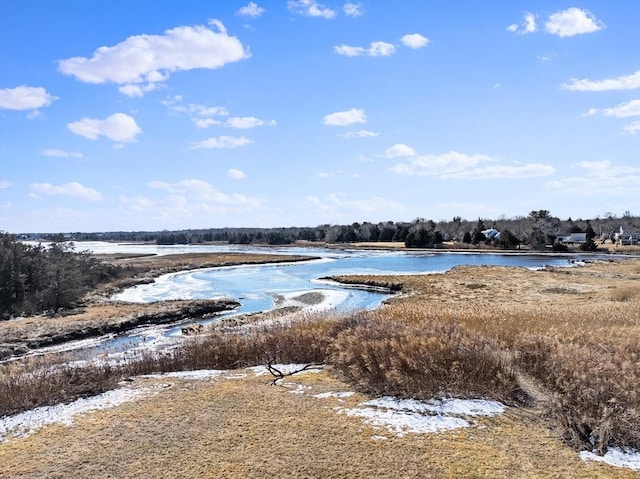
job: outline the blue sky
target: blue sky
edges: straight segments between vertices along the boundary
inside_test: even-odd
[[[238,226],[269,227],[428,219],[513,217],[543,208],[564,219],[640,213],[640,2],[631,0],[591,1],[321,1],[67,0],[63,1],[3,0],[0,4],[0,230],[18,232],[149,230]]]

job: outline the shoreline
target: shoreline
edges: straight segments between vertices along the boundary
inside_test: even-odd
[[[110,300],[113,295],[130,287],[153,282],[162,275],[206,268],[215,268],[245,265],[289,263],[317,259],[311,256],[235,253],[186,253],[171,255],[95,255],[107,261],[130,270],[130,276],[107,283],[87,293],[84,299],[73,309],[59,312],[53,316],[41,315],[15,318],[0,322],[0,361],[18,359],[38,349],[113,334],[121,334],[141,326],[177,323],[191,318],[198,319],[239,308],[240,303],[234,299],[224,298],[205,300],[177,300],[148,303],[133,303]]]

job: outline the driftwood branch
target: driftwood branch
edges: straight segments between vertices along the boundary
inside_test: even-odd
[[[322,364],[310,363],[303,366],[295,370],[287,372],[284,372],[280,370],[273,365],[276,359],[275,354],[273,357],[266,355],[265,359],[266,367],[270,374],[275,378],[271,381],[270,385],[278,385],[278,382],[286,377],[291,376],[304,371],[322,369],[323,365]]]

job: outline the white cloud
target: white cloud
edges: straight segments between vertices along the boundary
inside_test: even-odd
[[[468,155],[454,151],[451,151],[446,153],[438,155],[429,155],[419,156],[407,163],[400,163],[391,168],[391,171],[399,174],[411,176],[434,176],[439,177],[463,172],[484,162],[495,162],[496,160],[488,156],[479,154],[473,155]]]
[[[7,181],[0,181],[0,189],[4,189],[9,188],[12,184],[11,182]]]
[[[389,169],[398,174],[410,176],[431,176],[444,179],[509,179],[547,176],[552,174],[556,171],[552,166],[535,163],[523,165],[499,165],[500,160],[486,155],[479,154],[469,155],[454,151],[450,151],[444,154],[415,156],[411,161],[397,164]]]
[[[339,54],[345,56],[352,57],[364,55],[375,57],[382,56],[389,56],[395,53],[396,47],[392,44],[380,41],[370,43],[369,48],[357,47],[345,45],[334,46],[334,51]]]
[[[182,104],[182,96],[176,96],[174,97],[169,97],[161,102],[163,105],[167,106],[172,113],[183,114],[187,114],[198,128],[206,128],[213,125],[220,125],[222,122],[211,117],[224,116],[230,115],[228,111],[225,107],[217,106],[210,106],[198,104]]]
[[[354,17],[358,17],[363,15],[363,10],[362,5],[358,3],[346,2],[343,6],[343,12],[348,16]]]
[[[245,146],[253,143],[251,140],[243,136],[239,137],[227,136],[221,136],[219,137],[214,137],[198,142],[192,143],[189,147],[189,149],[200,149],[223,148],[235,148]]]
[[[254,18],[261,16],[265,12],[265,8],[259,7],[255,2],[250,2],[245,6],[241,7],[236,13],[237,15],[244,16],[248,16]]]
[[[323,124],[330,126],[346,126],[357,123],[366,123],[366,115],[364,109],[358,108],[351,108],[350,110],[332,113],[324,116],[323,119]]]
[[[289,9],[292,13],[312,17],[321,17],[327,19],[331,19],[336,16],[336,12],[333,10],[319,3],[315,0],[289,0],[287,3]]]
[[[253,117],[231,117],[225,122],[225,126],[238,129],[248,129],[260,126],[276,126],[276,122],[274,120],[266,121]]]
[[[544,53],[537,56],[538,60],[542,63],[546,63],[555,59],[558,55],[552,52],[546,52],[548,53]]]
[[[90,139],[95,140],[100,136],[104,136],[115,142],[134,142],[137,135],[143,132],[136,123],[134,118],[122,113],[116,113],[103,120],[85,118],[81,120],[67,124],[67,126],[72,133]]]
[[[592,33],[600,30],[604,28],[604,24],[593,16],[588,10],[573,7],[566,10],[560,11],[550,15],[548,20],[545,25],[545,30],[549,33],[562,37],[568,37],[580,34]]]
[[[220,125],[221,121],[210,118],[192,118],[192,119],[195,124],[197,128],[203,129],[213,125]]]
[[[417,155],[414,149],[405,144],[396,144],[391,147],[385,150],[384,156],[387,158],[410,157]]]
[[[572,165],[583,170],[584,174],[559,180],[547,182],[546,187],[560,194],[571,195],[592,196],[607,195],[620,196],[637,194],[640,181],[640,167],[632,166],[616,165],[607,160],[604,161],[585,161]]]
[[[625,125],[623,130],[625,134],[629,134],[633,135],[638,134],[640,133],[640,120],[638,120],[626,125]]]
[[[227,170],[227,174],[229,178],[236,179],[242,179],[246,178],[246,176],[244,172],[238,169],[232,169],[234,168]]]
[[[519,35],[524,35],[536,32],[537,28],[536,15],[528,12],[525,12],[523,21],[519,24],[512,24],[507,27],[508,31],[515,33]]]
[[[323,179],[324,179],[336,176],[344,175],[346,171],[342,170],[338,169],[338,170],[319,172],[316,176],[316,178]]]
[[[374,214],[380,216],[392,215],[405,210],[404,206],[393,199],[377,196],[361,199],[348,199],[345,194],[330,193],[320,197],[313,195],[309,195],[305,198],[305,202],[302,207],[306,210],[311,210],[322,217],[337,219],[360,217],[364,214]]]
[[[380,133],[366,130],[360,130],[358,131],[353,131],[342,134],[341,137],[347,139],[359,138],[363,138],[374,137],[379,136],[379,134]]]
[[[640,99],[636,99],[626,103],[622,103],[615,106],[615,107],[603,109],[602,111],[605,116],[612,116],[620,118],[623,118],[635,116],[640,116]]]
[[[148,184],[149,188],[161,189],[166,191],[179,199],[179,203],[184,205],[187,210],[194,211],[206,210],[215,205],[219,205],[239,207],[258,207],[262,204],[261,200],[236,193],[230,194],[223,193],[209,183],[201,180],[193,179],[188,179],[173,183],[169,183],[161,181],[153,181]]]
[[[537,163],[529,163],[524,165],[494,165],[446,174],[442,175],[441,178],[446,179],[510,179],[527,178],[548,176],[554,174],[556,170],[553,166]]]
[[[33,110],[51,105],[52,102],[59,99],[49,93],[42,87],[32,87],[23,85],[15,88],[10,88],[0,89],[0,109],[17,110]]]
[[[43,156],[51,157],[68,158],[75,158],[82,159],[86,157],[80,152],[68,152],[63,150],[55,149],[45,149],[42,153]]]
[[[75,57],[59,61],[59,68],[62,73],[73,76],[80,81],[93,84],[110,83],[118,84],[122,93],[129,96],[141,96],[146,92],[157,88],[159,83],[168,79],[170,73],[195,69],[215,69],[251,56],[236,37],[228,35],[222,23],[217,20],[209,20],[209,26],[182,26],[168,30],[162,35],[135,35],[111,47],[101,47],[96,50],[91,58]]]
[[[595,92],[615,90],[628,90],[640,88],[640,70],[630,75],[597,81],[586,79],[572,79],[568,82],[561,85],[561,88],[573,91],[590,91]]]
[[[406,46],[413,49],[418,49],[426,46],[429,44],[430,40],[426,37],[420,34],[414,33],[416,34],[410,34],[404,35],[401,39],[402,43]]]
[[[91,188],[82,185],[76,182],[72,182],[57,186],[50,183],[35,183],[30,185],[29,188],[35,193],[33,197],[40,197],[40,195],[61,196],[67,196],[89,201],[98,201],[102,199],[102,195],[97,191]]]

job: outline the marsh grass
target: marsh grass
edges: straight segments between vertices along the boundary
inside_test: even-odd
[[[0,371],[0,416],[40,405],[71,401],[79,396],[99,393],[132,376],[157,372],[203,369],[230,369],[264,364],[269,361],[288,363],[322,363],[361,392],[427,399],[436,396],[488,398],[514,403],[530,404],[520,377],[532,378],[548,399],[543,405],[565,441],[577,450],[595,448],[602,453],[610,446],[640,449],[640,300],[635,296],[615,291],[636,291],[633,283],[597,269],[542,273],[520,272],[521,290],[503,292],[510,287],[509,277],[499,284],[482,276],[458,279],[477,270],[461,270],[447,279],[402,277],[402,284],[408,295],[376,311],[358,312],[344,316],[323,314],[303,316],[296,320],[221,330],[187,340],[182,347],[163,353],[146,353],[111,367],[98,363],[81,368],[39,366],[29,371]],[[436,281],[458,284],[456,288],[438,294]],[[534,288],[526,281],[540,279],[557,281]],[[468,288],[468,284],[487,284],[482,288]],[[634,264],[626,270],[637,276]]]

